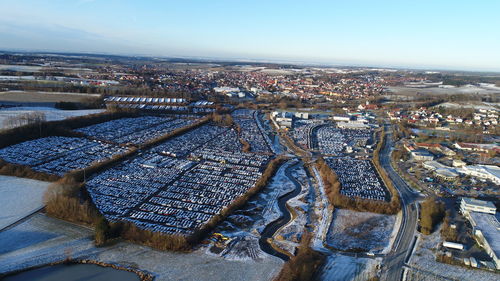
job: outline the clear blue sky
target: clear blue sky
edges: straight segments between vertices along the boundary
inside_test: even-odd
[[[500,0],[400,0],[396,1],[374,0],[287,1],[233,0],[174,0],[170,1],[82,0],[0,0],[0,49],[12,49],[109,53],[222,58],[229,59],[286,60],[291,61],[357,65],[419,67],[500,71]]]

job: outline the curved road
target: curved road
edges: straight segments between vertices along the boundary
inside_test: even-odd
[[[384,125],[385,133],[385,145],[381,152],[380,158],[380,162],[397,189],[400,195],[402,206],[402,221],[391,252],[385,257],[383,264],[384,265],[383,272],[385,275],[385,280],[396,281],[402,280],[403,272],[403,268],[407,259],[411,254],[414,245],[415,233],[418,216],[418,209],[416,204],[419,194],[414,192],[392,167],[390,159],[391,149],[394,145],[392,138],[392,131],[388,130],[390,125]]]
[[[292,181],[295,186],[295,189],[285,194],[278,198],[278,206],[282,214],[278,219],[268,224],[264,229],[259,240],[259,244],[261,249],[265,252],[269,254],[277,257],[285,261],[289,260],[288,256],[282,253],[277,251],[269,244],[268,239],[273,237],[276,232],[283,226],[287,224],[291,219],[291,214],[286,206],[287,201],[301,193],[301,186],[291,174],[289,170],[293,167],[295,167],[300,164],[300,162],[290,167],[287,167],[285,171],[286,176]]]

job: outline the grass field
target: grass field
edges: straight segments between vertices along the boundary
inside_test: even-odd
[[[48,103],[53,103],[61,101],[70,102],[79,102],[88,97],[95,97],[99,95],[93,94],[67,93],[53,92],[55,93],[50,92],[12,91],[6,92],[0,92],[0,101],[9,102],[30,102],[35,103],[39,102]]]

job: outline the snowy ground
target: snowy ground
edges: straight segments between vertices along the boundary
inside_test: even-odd
[[[0,230],[9,225],[17,221],[43,207],[43,195],[50,183],[41,181],[0,175]],[[0,246],[0,252],[2,249]]]
[[[266,187],[250,200],[240,209],[234,212],[223,222],[217,226],[214,232],[220,233],[232,239],[225,249],[217,255],[224,258],[228,260],[261,260],[270,256],[261,250],[258,244],[258,240],[266,225],[278,219],[281,215],[277,202],[277,198],[295,188],[292,182],[287,177],[285,172],[286,168],[295,163],[295,159],[287,162],[280,167],[271,181]],[[210,254],[215,255],[211,250],[211,246],[205,247],[205,251]]]
[[[46,120],[49,121],[63,120],[63,119],[91,114],[100,113],[104,111],[104,109],[86,110],[61,110],[53,108],[47,107],[12,107],[0,109],[0,130],[6,128],[7,124],[4,122],[10,117],[17,116],[23,114],[37,112],[41,112],[46,116]]]
[[[301,185],[301,193],[288,201],[288,206],[292,209],[295,216],[289,223],[281,228],[276,234],[275,244],[279,247],[293,254],[300,241],[305,225],[310,221],[309,214],[310,202],[308,202],[310,187],[305,170],[302,166],[298,166],[292,173],[292,175]]]
[[[92,230],[62,221],[50,218],[42,214],[37,214],[26,221],[10,229],[0,232],[0,273],[30,267],[60,260],[69,256],[75,258],[95,259],[99,261],[133,267],[150,272],[159,280],[253,280],[257,281],[272,280],[282,267],[282,261],[272,256],[266,256],[260,260],[229,260],[206,254],[202,249],[191,253],[178,253],[157,251],[146,247],[124,242],[104,248],[97,248],[93,246],[92,237]]]
[[[327,244],[336,249],[343,251],[357,251],[379,253],[388,246],[394,227],[396,216],[385,215],[367,212],[359,212],[341,209],[336,209],[334,213],[331,225],[327,235]]]
[[[446,102],[433,106],[433,108],[440,108],[438,107],[450,108],[454,109],[461,108],[472,108],[478,110],[480,109],[493,110],[497,109],[500,105],[498,104],[491,103],[477,102],[476,103],[470,102],[464,103],[462,104],[450,102]]]
[[[364,281],[373,276],[379,261],[373,259],[363,258],[359,258],[337,254],[333,254],[328,256],[319,279],[323,281],[340,281],[355,280]]]
[[[315,192],[316,192],[314,208],[315,215],[318,221],[316,223],[312,245],[316,249],[320,249],[324,248],[323,244],[326,238],[327,233],[332,219],[332,211],[333,209],[329,202],[325,192],[325,188],[316,166],[313,166],[312,170],[314,174],[314,178],[316,179],[316,188]]]
[[[483,270],[473,270],[466,268],[438,262],[435,259],[436,248],[438,247],[441,242],[440,234],[440,230],[436,230],[433,234],[427,236],[421,235],[417,242],[415,251],[409,262],[410,267],[416,269],[420,275],[426,275],[425,273],[432,275],[428,279],[436,280],[435,276],[441,276],[453,280],[468,280],[472,281],[481,280],[500,280],[500,275]],[[416,278],[409,280],[418,280]]]

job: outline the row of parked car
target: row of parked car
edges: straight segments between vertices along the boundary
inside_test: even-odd
[[[233,112],[232,115],[234,121],[241,129],[241,134],[240,136],[250,144],[250,148],[252,152],[261,153],[272,153],[270,141],[264,134],[258,120],[257,121],[258,115],[257,117],[258,112],[254,110],[242,109],[238,109]]]
[[[62,176],[70,171],[84,168],[98,162],[106,160],[116,155],[127,152],[127,148],[95,140],[90,140],[85,138],[71,137],[52,136],[24,142],[6,147],[0,150],[0,158],[8,162],[15,164],[29,166],[35,171]]]
[[[332,157],[325,159],[330,168],[334,170],[337,175],[342,187],[341,190],[341,194],[354,198],[358,198],[384,201],[387,196],[387,191],[376,173],[376,171],[371,161],[367,160],[356,159],[349,157]]]
[[[162,189],[169,183],[173,181],[183,172],[189,169],[197,163],[187,160],[161,156],[153,152],[144,152],[133,159],[119,164],[97,175],[88,181],[86,185],[89,193],[96,204],[101,211],[112,219],[116,219],[125,216],[137,205],[141,203],[150,196]],[[117,204],[115,200],[122,200],[122,204]]]
[[[370,129],[345,129],[337,128],[332,125],[325,125],[327,126],[322,126],[316,129],[315,139],[316,147],[322,154],[333,155],[339,155],[345,150],[347,146],[351,147],[355,145],[365,145],[367,141],[372,137],[373,131]]]
[[[101,123],[78,129],[76,131],[97,139],[106,140],[121,144],[129,143],[136,144],[143,144],[148,141],[188,125],[196,121],[195,119],[158,117],[152,116],[142,116],[144,117],[127,118],[123,118]]]
[[[228,128],[212,125],[205,124],[186,133],[175,137],[168,140],[155,147],[153,150],[159,153],[174,157],[178,157],[182,158],[185,157],[198,148],[204,145],[218,135],[223,133],[228,130]]]
[[[298,145],[304,149],[313,149],[312,139],[312,135],[315,128],[325,122],[322,120],[316,120],[295,120],[293,127],[292,136],[294,140]]]

